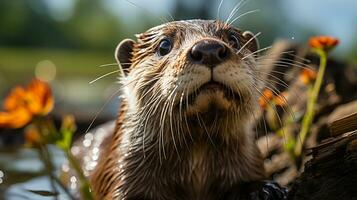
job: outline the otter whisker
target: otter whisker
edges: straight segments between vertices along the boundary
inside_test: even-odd
[[[114,63],[103,64],[98,66],[99,68],[106,67],[114,66],[123,65],[130,65],[133,63],[120,63],[120,64],[116,62]]]
[[[287,52],[279,53],[268,53],[257,58],[256,59],[257,64],[258,66],[263,65],[267,65],[271,68],[275,66],[273,65],[277,63],[275,62],[284,61],[285,61],[292,64],[295,63],[295,64],[298,62],[302,65],[306,67],[311,68],[311,66],[309,66],[310,61],[291,54],[294,51],[285,51]],[[287,58],[282,56],[290,56],[293,58]]]
[[[164,130],[166,114],[168,113],[169,105],[169,101],[171,97],[171,96],[174,92],[173,93],[174,89],[170,94],[168,98],[166,99],[162,110],[161,113],[160,121],[161,129],[160,131],[162,135],[162,137],[164,137],[163,134],[164,134]],[[172,139],[174,146],[175,149],[179,157],[179,159],[181,159],[179,155],[179,154],[175,140],[172,131],[170,131],[171,133]],[[165,145],[164,143],[163,147],[163,149]]]
[[[280,127],[284,127],[282,125],[282,122],[280,116],[277,112],[276,107],[274,107],[274,111],[276,116],[277,116],[280,126]],[[266,135],[267,135],[267,126],[265,117],[264,112],[263,112],[261,116],[262,116],[264,125],[264,127]],[[286,139],[286,134],[284,130],[284,128],[280,128],[282,132],[284,144],[286,144],[287,140]],[[266,147],[268,151],[269,149],[269,143],[267,137],[266,139]],[[286,103],[290,111],[291,110],[292,110],[289,105],[289,104]],[[268,103],[268,101],[264,98],[266,103]],[[293,115],[292,113],[292,117],[295,117],[294,113]],[[283,111],[286,113],[288,113],[285,110]],[[268,104],[272,105],[271,103]]]
[[[276,84],[282,87],[291,92],[292,91],[295,96],[298,100],[301,100],[300,96],[295,92],[291,90],[291,87],[284,81],[275,76],[271,75],[272,74],[261,72],[257,72],[260,73],[267,74],[269,76],[273,78],[274,79],[263,79],[259,77],[257,78],[260,80],[264,83],[268,85],[272,85]],[[269,82],[267,81],[272,81],[270,82]],[[273,82],[274,83],[270,83],[272,82]]]
[[[257,122],[258,120],[258,119],[254,113],[254,111],[248,110],[248,114],[249,113],[252,115],[253,119],[253,121]],[[255,126],[255,138],[258,138],[259,134],[258,136],[258,130],[257,125],[258,125],[256,122],[254,128]]]
[[[211,132],[217,132],[216,127],[217,129],[216,125],[217,126],[218,119],[218,115],[216,111],[214,118],[214,120],[212,124]]]
[[[313,68],[311,67],[306,67],[299,65],[296,64],[282,63],[275,62],[273,65],[274,67],[289,68],[296,67],[302,69],[313,70]],[[259,67],[263,67],[270,66],[269,64],[258,64]],[[270,71],[272,71],[271,69]],[[284,73],[283,71],[282,73]]]
[[[187,111],[188,107],[188,88],[190,87],[191,83],[189,83],[183,90],[182,97],[185,96],[187,97],[185,99],[185,104],[186,108],[185,108]],[[190,128],[188,124],[187,117],[187,115],[185,115],[184,120],[185,120],[185,124],[189,134],[191,141],[192,143],[193,141],[193,139]],[[182,107],[182,101],[180,98],[180,104]],[[185,95],[185,92],[187,92],[187,94]]]
[[[295,67],[303,69],[312,70],[314,69],[311,67],[302,66],[297,64],[285,62],[283,61],[278,61],[273,64],[273,65],[277,67],[280,67],[291,68],[292,66]],[[262,64],[257,64],[261,67],[265,66],[269,66],[270,65]]]
[[[153,114],[153,110],[148,110],[146,115],[142,116],[147,118],[142,118],[146,120],[142,123],[144,124],[143,131],[143,148],[144,152],[146,152],[145,149],[145,141],[150,138],[147,138],[146,134],[148,131],[147,126],[149,122],[149,117],[147,116],[151,116]],[[160,149],[160,141],[159,139],[155,140],[158,141],[159,145],[159,151]],[[152,140],[155,138],[151,135],[148,136],[153,138],[150,139]],[[161,162],[161,156],[160,157],[160,164]],[[159,152],[160,156],[161,154],[160,153],[162,152]],[[152,131],[151,129],[150,131]]]
[[[184,133],[185,131],[183,127],[183,119],[184,121],[182,114],[182,101],[183,95],[182,91],[180,95],[179,106],[179,116],[177,120],[175,117],[176,121],[176,126],[178,127],[177,134],[179,138],[180,142],[181,141],[181,137],[182,138],[185,144],[185,145],[189,151],[189,147],[188,144],[186,140],[186,137],[182,134],[179,133]]]
[[[245,88],[250,88],[251,86],[246,85],[244,81],[245,80],[247,79],[238,79],[236,83],[235,81],[235,85],[234,83],[236,89],[237,89],[239,95],[242,96],[241,92],[240,94],[240,90],[238,84],[238,83],[244,85]],[[257,119],[254,113],[248,109],[247,112],[251,114],[255,120],[256,122],[257,120]],[[257,96],[252,94],[254,93],[250,90],[248,90],[248,91],[251,97],[252,96]],[[249,70],[244,68],[243,73],[249,72]],[[255,124],[255,129],[257,134],[257,124]],[[245,103],[249,102],[250,101],[252,100],[246,100]]]
[[[184,93],[184,92],[185,91],[181,92],[179,102],[179,116],[177,121],[176,119],[176,124],[178,128],[177,131],[177,133],[180,144],[181,146],[181,136],[187,148],[189,149],[185,138],[180,132],[180,130],[182,134],[184,131],[183,126],[182,109],[182,101]],[[176,95],[178,94],[178,90],[175,95],[175,96],[172,101],[171,108],[171,114],[173,111],[174,104],[176,100]],[[177,90],[179,89],[179,87],[183,81],[182,79],[178,84],[177,82]]]
[[[179,119],[182,120],[183,119],[182,114],[182,103],[184,95],[184,88],[183,91],[181,93],[179,101]]]
[[[278,60],[277,60],[273,58],[264,58],[261,60],[267,61],[271,60],[275,60],[274,64],[275,63],[285,63],[289,65],[293,65],[294,64],[298,66],[302,66],[307,68],[310,69],[311,69],[311,67],[308,63],[310,62],[305,63],[295,60],[287,58],[281,58]],[[300,65],[297,65],[298,64]]]
[[[184,124],[183,118],[180,118],[180,114],[182,117],[182,113],[181,115],[180,112],[178,117],[177,114],[173,114],[175,124],[174,124],[176,127],[176,136],[178,139],[180,146],[181,150],[184,146],[185,147],[189,150],[189,145],[186,139],[187,136],[184,134],[181,133],[185,133]],[[172,107],[176,108],[173,111],[173,112],[176,111],[177,106],[176,104],[172,104]],[[178,97],[180,93],[178,91],[177,96]]]
[[[237,92],[240,97],[239,96],[239,101],[240,105],[243,105],[243,98],[242,100],[243,96],[242,93],[238,85],[238,83],[234,83],[235,87]],[[240,112],[239,106],[237,111],[235,108],[234,113],[236,116],[237,117],[233,118],[236,122],[234,123],[238,125],[237,123],[238,119],[237,115],[238,117]],[[226,129],[228,132],[227,126]],[[232,92],[233,94],[235,93],[233,92]]]
[[[89,84],[91,84],[99,80],[112,74],[120,72],[122,70],[117,70],[110,72],[99,77],[89,82]]]
[[[295,54],[295,51],[294,50],[291,50],[287,51],[283,51],[276,53],[272,53],[270,52],[264,55],[262,55],[256,58],[257,62],[259,60],[263,60],[265,58],[269,56],[279,56],[286,55],[295,56],[294,52]],[[272,46],[267,46],[270,47],[274,47]],[[259,48],[258,50],[260,50]]]
[[[259,117],[256,117],[253,111],[249,110],[247,111],[252,114],[253,117],[255,122],[255,127],[256,137],[257,139],[258,133],[257,126],[262,122],[258,121]],[[265,133],[265,135],[268,135],[268,131],[267,126],[265,119],[264,113],[259,114],[261,115],[264,127]],[[268,150],[269,148],[269,143],[267,138],[266,140],[266,146]],[[250,87],[248,86],[243,82],[242,82],[242,83],[247,86],[245,87]],[[250,93],[252,93],[254,92],[249,90]]]
[[[216,20],[219,20],[220,18],[220,11],[223,4],[224,0],[221,0],[218,7],[217,12]]]
[[[283,76],[287,75],[287,73],[282,71],[272,70],[271,70],[268,72],[261,71],[257,70],[254,70],[258,73],[270,75],[273,73],[283,75]]]
[[[263,126],[264,124],[265,136],[269,135],[268,134],[267,126],[266,119],[264,113],[262,113],[261,117],[262,115]],[[266,145],[267,151],[269,148],[269,142],[267,137],[266,139]]]
[[[170,130],[174,144],[175,147],[179,158],[181,161],[181,158],[178,151],[175,140],[174,135],[176,134],[172,131],[174,130],[172,120],[174,119],[172,118],[174,102],[177,95],[177,92],[176,91],[178,87],[178,85],[173,89],[172,94],[174,94],[174,96],[169,98],[168,97],[168,102],[170,107],[169,116],[170,126]],[[180,146],[182,146],[180,138],[179,139]],[[170,102],[171,100],[171,104]]]
[[[111,63],[99,65],[98,67],[101,67],[99,68],[104,67],[115,66],[119,65],[119,64],[115,62],[116,63]]]
[[[261,78],[258,76],[256,76],[256,80],[260,81],[264,85],[269,89],[277,96],[279,95],[280,91],[273,85],[268,82],[265,81],[268,81]],[[286,113],[290,114],[292,118],[293,119],[294,119],[295,121],[296,117],[294,113],[290,107],[291,106],[288,106],[289,112],[286,111],[284,107],[282,107],[283,111]],[[289,87],[284,81],[273,75],[268,73],[268,76],[270,76],[277,79],[281,82],[285,84],[288,88]],[[283,96],[282,95],[283,100],[286,105],[289,105],[285,97]],[[241,70],[245,73],[246,71],[250,74],[251,73],[247,70],[246,70],[239,69]],[[263,72],[257,72],[260,73],[265,73]],[[269,85],[265,84],[268,83]],[[252,74],[251,74],[252,76],[254,75]]]
[[[268,104],[273,107],[273,105],[270,101],[269,102],[266,98],[263,94],[263,93],[259,91],[259,89],[254,86],[254,84],[252,85],[254,89],[258,92],[265,101]],[[283,124],[282,121],[280,117],[280,116],[276,110],[277,109],[273,109],[275,113],[275,115],[276,115],[279,122],[279,124],[282,128]],[[287,141],[286,140],[284,129],[282,129],[283,139],[284,139],[284,143],[285,145]]]
[[[275,53],[269,53],[265,55],[258,57],[260,58],[255,59],[260,62],[263,61],[267,61],[271,60],[276,61],[283,60],[281,61],[295,62],[306,66],[310,66],[308,64],[312,63],[311,62],[311,60],[303,58],[299,56],[292,54],[295,52],[293,51],[283,51],[285,52]],[[275,57],[278,56],[282,56],[285,55],[291,56],[294,58],[289,58],[283,57],[279,58],[279,60]]]
[[[255,59],[258,60],[256,61],[263,60],[266,58],[272,59],[275,58],[275,59],[280,56],[287,55],[291,56],[295,56],[295,51],[293,50],[290,50],[286,51],[279,51],[278,53],[274,53],[270,52],[264,55],[261,55]],[[274,46],[267,46],[270,47],[269,49],[265,49],[268,50],[273,47]],[[260,50],[259,48],[258,50]],[[298,59],[298,56],[297,57]]]
[[[236,54],[239,54],[249,43],[257,38],[261,33],[262,32],[259,32],[256,34],[251,38],[240,48]]]
[[[175,21],[175,20],[172,14],[166,9],[165,8],[165,12],[169,15],[171,21]]]
[[[143,106],[142,111],[145,110],[146,107],[149,107],[149,109],[145,114],[145,111],[143,112],[145,115],[139,118],[145,120],[143,124],[144,124],[143,139],[144,141],[146,138],[147,126],[149,122],[149,120],[156,112],[156,111],[163,100],[162,98],[159,98],[159,95],[152,95],[147,102],[148,102],[146,106]],[[161,154],[161,147],[163,140],[162,141],[163,137],[162,138],[161,133],[159,133],[159,138],[157,139],[159,151],[159,157],[160,163],[162,163]],[[143,148],[145,148],[145,143],[143,140]],[[154,87],[153,85],[152,90],[156,89],[155,85]],[[165,150],[162,152],[164,153],[164,157],[166,157],[165,154]],[[156,77],[152,79],[155,79],[160,77]],[[152,105],[157,105],[155,106],[150,106]],[[152,93],[155,94],[155,92]],[[152,121],[155,122],[155,120]],[[156,81],[155,84],[157,83]]]
[[[265,83],[273,84],[271,83],[266,81],[272,81],[272,82],[281,86],[284,88],[289,90],[290,88],[290,86],[283,80],[270,73],[257,70],[255,70],[253,71],[259,74],[263,74],[269,77],[274,78],[272,79],[262,79],[262,78],[260,79],[267,82]],[[277,73],[279,71],[272,70],[272,71]],[[284,75],[286,74],[284,73],[280,73]],[[279,72],[278,74],[280,74]]]
[[[257,58],[257,60],[263,60],[267,57],[271,56],[284,55],[288,55],[293,57],[294,59],[295,60],[290,59],[288,60],[293,61],[300,60],[302,62],[311,63],[311,60],[308,59],[297,55],[295,53],[297,52],[294,50],[289,50],[285,51],[282,51],[278,53],[269,53],[265,55],[263,55]],[[288,58],[284,58],[282,59],[286,59]],[[275,58],[270,58],[273,59]]]
[[[269,47],[262,48],[251,53],[244,56],[242,59],[243,60],[255,54],[257,54],[263,51],[265,51],[273,47],[271,46],[267,46]]]
[[[143,135],[143,150],[144,152],[145,153],[145,148],[146,132],[146,127],[147,123],[144,124]],[[143,94],[143,96],[137,101],[142,101],[142,99],[146,97],[148,94],[154,90],[154,87],[152,87],[147,91]],[[156,80],[160,77],[155,77],[157,78],[152,78],[154,79],[148,82],[150,82],[154,80]],[[148,115],[152,114],[151,113],[149,110]],[[148,101],[150,102],[150,99],[153,97],[151,96]],[[142,109],[146,108],[145,107],[144,105]],[[147,105],[151,105],[150,103]],[[147,115],[146,117],[148,117]],[[144,119],[146,119],[145,117]],[[144,154],[144,156],[146,155]]]
[[[136,7],[142,10],[148,14],[160,20],[161,22],[162,23],[166,23],[170,21],[165,18],[160,17],[155,14],[149,10],[129,0],[125,0],[129,3],[135,7]]]
[[[248,1],[244,0],[240,0],[232,10],[229,15],[225,22],[225,24],[229,24],[229,22],[234,15],[239,11],[239,9],[243,7]]]
[[[294,113],[289,105],[288,101],[287,100],[284,96],[281,96],[281,97],[284,102],[284,104],[286,104],[289,111],[289,112],[286,111],[283,105],[282,107],[283,111],[291,116],[294,121],[296,118],[295,114]],[[278,96],[279,95],[279,91],[278,90],[275,86],[271,85],[269,88],[269,86],[265,86],[269,89],[274,93],[274,95]]]
[[[309,65],[303,62],[296,60],[294,60],[286,58],[282,58],[279,60],[286,61],[291,61],[298,64],[305,66],[309,66]],[[311,63],[311,62],[312,61],[308,60],[304,62]]]
[[[166,143],[164,141],[164,132],[165,120],[168,109],[168,100],[173,93],[172,91],[169,95],[169,96],[164,102],[164,103],[163,107],[161,111],[159,123],[160,125],[159,124],[160,129],[160,133],[162,140],[162,145],[163,149],[164,157],[166,160],[165,149],[165,145]],[[172,142],[174,142],[174,146],[177,152],[178,152],[177,147],[175,141]]]
[[[166,114],[169,114],[169,118],[170,130],[169,128],[171,135],[171,139],[173,143],[175,149],[179,159],[181,160],[180,154],[177,147],[174,134],[172,130],[173,129],[172,124],[172,119],[170,115],[171,113],[169,111],[170,101],[171,95],[175,94],[173,89],[171,93],[169,96],[166,100],[164,105],[162,118],[160,120],[160,124],[162,124],[161,128],[161,132],[164,132],[164,126],[165,122]]]
[[[110,96],[99,110],[98,110],[93,118],[90,123],[88,127],[85,132],[85,134],[88,133],[88,132],[94,123],[97,118],[104,109],[112,99],[115,96],[121,91],[121,88],[120,88],[111,95]]]
[[[146,96],[154,90],[154,87],[151,87],[150,89],[143,93],[143,94],[138,100],[140,103],[145,97],[146,99]],[[141,88],[145,87],[151,83],[156,81],[160,79],[160,77],[156,77],[152,79],[146,83],[139,86],[137,89],[141,89]],[[147,106],[150,104],[145,105]]]
[[[217,148],[211,137],[209,132],[208,131],[207,127],[205,126],[204,122],[200,116],[197,112],[196,115],[198,122],[200,125],[200,126],[204,128],[204,132],[208,135],[207,136],[211,143],[214,149],[218,149]],[[202,122],[200,121],[202,120]]]
[[[159,131],[159,139],[158,137],[159,142],[158,149],[159,147],[160,162],[162,165],[161,150],[163,151],[163,153],[162,151],[164,159],[166,159],[165,147],[164,146],[165,142],[164,141],[163,132],[161,131]],[[161,103],[157,103],[157,105],[155,109],[156,111],[157,109],[160,104]],[[160,130],[162,128],[163,124],[159,123]],[[164,100],[159,98],[159,102],[163,101]],[[161,119],[161,113],[160,115],[160,121]]]
[[[255,9],[255,10],[248,11],[240,15],[232,20],[229,24],[230,25],[231,25],[236,21],[242,17],[248,15],[252,13],[260,12],[260,10],[259,9]]]
[[[149,107],[149,112],[144,117],[144,119],[149,119],[150,116],[151,118],[151,113],[155,113],[157,109],[159,106],[159,102],[160,102],[164,99],[161,99],[159,95],[154,95],[155,93],[154,91],[153,94],[148,100],[146,106],[145,106],[140,110],[143,110],[147,108],[145,107]],[[154,86],[151,88],[156,89],[158,89]],[[157,105],[153,107],[152,108],[152,104]]]

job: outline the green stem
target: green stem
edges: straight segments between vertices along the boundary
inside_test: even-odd
[[[327,55],[325,51],[319,50],[317,52],[320,57],[320,62],[319,69],[318,71],[316,80],[311,92],[309,95],[307,103],[307,109],[302,121],[302,127],[298,136],[298,140],[296,141],[300,140],[302,142],[297,142],[295,149],[295,156],[298,157],[301,155],[303,144],[304,146],[305,140],[309,132],[314,116],[315,107],[319,93],[322,84],[327,62]]]
[[[42,144],[38,144],[40,145],[35,147],[38,150],[40,157],[43,162],[45,166],[46,171],[51,181],[51,185],[54,190],[54,192],[58,192],[56,190],[55,183],[57,183],[63,190],[71,200],[75,199],[71,193],[66,186],[63,185],[63,184],[53,173],[54,168],[51,159],[51,155],[46,146]],[[46,129],[54,128],[52,127],[48,127],[51,125],[47,122],[43,122],[45,121],[41,118],[35,118],[33,122],[39,131],[41,135],[42,140],[46,140],[44,141],[48,142],[46,133],[44,133]]]
[[[94,198],[92,195],[89,183],[88,183],[87,179],[84,175],[82,169],[78,164],[77,160],[76,159],[70,151],[69,148],[68,150],[64,150],[69,162],[74,169],[75,169],[76,173],[77,174],[81,184],[80,189],[82,196],[85,200],[94,200]]]
[[[44,164],[45,164],[47,174],[50,177],[52,188],[53,186],[54,192],[58,192],[57,191],[55,187],[55,182],[62,188],[69,198],[73,200],[75,199],[70,192],[57,177],[53,174],[53,170],[54,168],[50,159],[50,154],[48,150],[45,146],[41,146],[37,148],[39,152],[41,158]]]
[[[40,157],[44,163],[46,172],[50,179],[50,183],[54,193],[58,194],[58,192],[56,188],[55,183],[54,176],[52,172],[53,172],[53,166],[50,160],[49,159],[48,153],[46,147],[45,147],[41,145],[41,146],[38,147],[38,152],[39,150]],[[53,197],[56,199],[58,199],[56,194],[56,196]]]
[[[68,134],[72,134],[70,132],[66,132],[67,134],[66,142],[64,144],[60,145],[56,143],[57,147],[59,147],[65,154],[70,164],[75,170],[80,182],[80,191],[83,199],[88,200],[94,200],[90,187],[89,183],[83,173],[82,169],[75,158],[70,151],[71,137],[68,137]],[[55,141],[59,138],[52,138],[53,135],[58,136],[56,135],[61,135],[59,131],[54,127],[53,121],[45,121],[41,119],[35,119],[33,123],[37,126],[42,138],[49,142]],[[44,159],[44,163],[46,164],[46,169],[48,169],[48,174],[51,179],[51,183],[55,189],[54,184],[54,180],[60,182],[51,172],[53,168],[47,148],[41,146],[39,150],[41,151],[41,156],[44,158],[48,157],[48,159]],[[71,194],[65,189],[64,189],[66,193]],[[75,199],[70,195],[68,195],[73,199]],[[63,134],[62,132],[62,136],[64,136]],[[63,186],[62,184],[59,185]]]

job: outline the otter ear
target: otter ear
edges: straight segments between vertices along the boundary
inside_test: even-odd
[[[119,43],[115,51],[115,57],[118,63],[121,67],[123,72],[126,72],[123,74],[127,74],[128,71],[126,70],[131,66],[131,62],[133,47],[135,43],[132,39],[125,39]]]
[[[252,52],[257,52],[255,51],[259,50],[259,42],[255,35],[251,32],[250,31],[246,31],[243,33],[243,37],[247,40],[246,41],[252,40],[247,44],[247,48]],[[258,56],[258,53],[255,53],[254,56]]]

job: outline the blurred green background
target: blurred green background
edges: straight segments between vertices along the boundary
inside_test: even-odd
[[[113,52],[119,41],[127,37],[133,38],[135,33],[143,32],[150,27],[160,24],[160,17],[169,19],[171,14],[175,20],[198,18],[212,19],[217,17],[217,10],[220,0],[111,0],[0,0],[0,97],[4,97],[11,87],[16,84],[24,84],[36,77],[50,82],[55,91],[57,106],[56,113],[74,113],[77,118],[88,121],[117,89],[117,73],[89,85],[89,82],[103,74],[116,70],[116,66],[98,67],[103,64],[114,63]],[[234,24],[244,30],[248,29],[254,32],[262,32],[260,39],[262,48],[271,44],[279,37],[298,42],[305,42],[309,36],[317,34],[327,34],[340,38],[342,43],[337,50],[335,56],[356,63],[357,47],[357,1],[353,0],[298,0],[247,0],[236,16],[251,10],[259,9],[260,11],[243,17]],[[233,8],[240,1],[234,0],[224,0],[220,12],[219,18],[225,20]],[[114,116],[117,109],[117,97],[104,109],[101,115],[106,119]]]

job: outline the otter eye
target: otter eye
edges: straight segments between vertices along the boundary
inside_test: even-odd
[[[168,39],[164,39],[160,42],[158,50],[158,54],[161,56],[163,56],[167,54],[171,51],[172,47],[172,44],[170,40]]]
[[[236,35],[232,34],[230,34],[229,39],[229,43],[233,48],[238,49],[241,47],[239,40]]]

